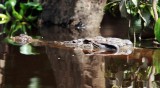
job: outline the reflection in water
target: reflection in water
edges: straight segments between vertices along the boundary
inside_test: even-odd
[[[133,50],[135,51],[131,54],[127,56],[125,55],[115,55],[103,57],[105,58],[105,76],[104,76],[106,79],[106,88],[158,88],[160,87],[159,82],[160,84],[160,71],[159,67],[160,59],[160,50],[158,49],[152,49],[138,48]],[[28,58],[20,58],[19,60],[15,60],[19,58],[14,55],[10,55],[12,56],[14,60],[10,61],[9,62],[10,68],[10,72],[8,69],[6,76],[6,88],[44,88],[48,85],[42,85],[46,82],[49,83],[49,79],[48,78],[54,78],[51,74],[53,73],[52,72],[48,70],[49,71],[45,72],[45,69],[48,69],[48,67],[45,67],[45,63],[39,62],[41,65],[37,63],[35,66],[36,60],[40,59],[41,55],[38,59]],[[53,88],[54,85],[50,86],[54,82],[53,79],[50,79],[52,81],[49,88]],[[23,63],[26,66],[30,66],[28,68],[24,67],[18,67],[20,66],[24,66]],[[28,60],[32,61],[28,63]],[[47,73],[51,73],[50,75]],[[30,69],[33,68],[35,69]],[[9,87],[12,86],[14,87]],[[27,86],[29,87],[24,87]],[[35,67],[36,65],[36,69]]]
[[[154,41],[150,40],[143,40],[142,43],[139,43],[138,46],[143,47],[152,48],[152,49],[135,49],[133,53],[131,55],[127,56],[115,56],[105,57],[106,67],[106,76],[105,74],[106,80],[106,85],[109,85],[105,88],[110,88],[116,84],[118,86],[124,88],[160,88],[160,75],[159,71],[160,65],[160,51],[152,42]],[[106,37],[110,37],[111,36],[113,37],[128,38],[127,34],[128,28],[128,21],[127,21],[123,19],[115,18],[110,17],[112,16],[105,16],[104,20],[103,18],[101,34]],[[150,37],[150,34],[146,34],[148,35],[144,37]],[[158,49],[153,49],[153,48],[153,46],[157,48]],[[116,88],[118,88],[117,86]],[[119,34],[120,33],[122,34]]]
[[[40,55],[23,55],[19,53],[19,47],[17,46],[10,46],[10,51],[7,59],[6,60],[5,75],[4,73],[5,79],[5,87],[3,88],[56,88],[55,82],[54,78],[55,78],[51,69],[51,67],[44,50],[44,47],[38,47],[38,50],[42,52],[41,53]]]
[[[4,79],[4,75],[3,77],[4,72],[5,62],[6,61],[0,58],[0,88],[4,86],[4,81],[3,83]]]
[[[106,57],[106,76],[105,76],[108,81],[106,81],[106,84],[109,86],[106,88],[110,88],[116,85],[119,86],[119,87],[115,87],[113,88],[117,88],[121,87],[124,88],[158,88],[160,87],[159,84],[160,80],[159,76],[160,74],[159,70],[160,60],[160,55],[159,57],[160,50],[158,49],[135,49],[135,50],[131,55],[127,56],[114,56]]]
[[[105,76],[104,76],[106,79],[106,88],[153,88],[158,88],[160,87],[159,83],[160,83],[160,60],[160,50],[158,49],[151,49],[139,48],[135,48],[131,55],[112,55],[104,56],[105,60]],[[19,83],[11,84],[16,86],[12,88],[22,88],[16,85],[28,85],[28,88],[42,88],[41,84],[44,82],[41,82],[41,76],[36,76],[41,74],[41,71],[36,70],[38,68],[36,68],[34,73],[32,76],[28,76],[28,74],[25,76],[27,76],[30,77],[26,79],[29,81],[23,81]],[[14,75],[9,74],[6,75],[7,80],[6,81],[7,84],[10,84],[11,79],[13,80],[13,78],[11,76],[15,76],[16,74],[17,73],[11,72],[12,74],[14,73]],[[22,68],[17,69],[19,70],[19,71],[24,71],[25,72],[31,69],[34,65],[32,64],[31,63],[31,67],[26,70],[22,70]],[[14,69],[11,70],[15,70],[15,66],[13,66],[17,63],[13,62],[11,67],[14,68]],[[60,59],[62,58],[60,57],[58,57],[59,62],[64,61]],[[27,78],[23,77],[18,80],[23,80]],[[52,43],[50,41],[49,43],[49,47],[50,47]],[[25,75],[24,74],[23,72],[22,73],[20,72],[19,75],[21,74]],[[13,57],[12,55],[12,59],[14,59]],[[24,62],[21,62],[18,64],[22,63]],[[42,65],[43,69],[46,69],[43,67]],[[47,77],[47,78],[51,76],[51,75]],[[48,42],[47,45],[48,47]],[[55,48],[54,46],[53,48]],[[58,46],[57,48],[59,48]],[[18,56],[17,58],[19,58]],[[12,78],[8,78],[10,77]],[[18,81],[17,79],[16,81]],[[52,88],[51,86],[50,88]],[[83,61],[82,62],[83,64]],[[44,73],[43,74],[44,76]],[[46,73],[45,74],[46,76]],[[47,81],[48,83],[48,80]]]
[[[40,79],[38,77],[34,77],[30,79],[30,85],[29,83],[28,88],[40,88]]]
[[[132,54],[127,56],[125,55],[120,55],[104,56],[105,60],[105,75],[100,77],[105,77],[106,79],[106,88],[156,88],[160,88],[160,50],[158,49],[146,49],[138,48],[140,49],[135,49],[133,53]],[[15,51],[11,46],[10,53],[9,58],[8,58],[6,63],[5,82],[5,88],[57,88],[56,86],[54,74],[48,61],[47,57],[44,53],[40,55],[34,56],[28,56],[19,54],[17,48]],[[60,69],[60,70],[64,71],[64,69],[68,69],[67,67],[63,68],[67,63],[64,64],[64,58],[57,56],[58,65]],[[71,63],[70,69],[68,70],[75,71],[69,75],[74,75],[75,78],[77,74],[73,74],[76,70],[72,69],[74,68],[78,68],[78,67],[77,63]],[[93,78],[91,77],[90,80],[85,80],[90,84]],[[54,48],[52,48],[58,51],[68,51],[61,49],[61,50]],[[88,77],[95,75],[91,73],[85,73],[89,75]],[[80,63],[82,63],[87,59],[83,58]],[[91,65],[93,66],[88,66],[89,70],[95,65]],[[99,60],[99,58],[93,58],[93,60]],[[98,62],[98,61],[93,64],[100,64]],[[60,87],[64,87],[64,85],[59,85]],[[103,32],[107,34],[109,33],[107,32]],[[66,58],[67,60],[72,58]],[[117,24],[121,26],[118,22]],[[121,35],[117,35],[118,37]],[[39,51],[43,51],[45,50],[41,50]],[[57,52],[55,52],[56,56]],[[74,53],[72,56],[74,57]],[[73,67],[73,66],[77,66],[77,67]],[[64,79],[65,80],[63,76],[62,79]],[[119,31],[115,31],[118,32],[119,34]],[[98,67],[96,70],[99,69]],[[77,59],[72,59],[75,60]],[[90,63],[92,62],[87,62]],[[95,70],[94,68],[93,71]],[[95,77],[97,76],[92,76]]]

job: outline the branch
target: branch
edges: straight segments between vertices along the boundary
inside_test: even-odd
[[[157,0],[152,0],[152,4],[154,15],[154,20],[157,21],[158,19],[158,15],[156,5],[157,7]]]

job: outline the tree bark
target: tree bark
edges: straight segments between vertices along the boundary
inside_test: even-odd
[[[44,10],[41,17],[42,27],[40,27],[41,31],[41,33],[44,37],[45,40],[50,40],[54,41],[54,40],[58,41],[71,40],[79,38],[92,37],[100,35],[100,29],[99,31],[101,21],[103,17],[103,9],[106,3],[106,0],[45,0],[40,2],[44,5]],[[75,50],[65,50],[53,48],[46,47],[46,51],[49,59],[51,63],[53,71],[55,76],[56,83],[57,88],[105,88],[104,67],[104,58],[101,56],[86,56],[81,52],[83,51]]]

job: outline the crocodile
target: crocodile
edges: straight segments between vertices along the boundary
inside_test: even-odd
[[[106,37],[98,36],[90,38],[84,38],[68,41],[47,41],[39,39],[35,39],[30,36],[23,34],[21,34],[18,36],[11,37],[11,40],[17,44],[19,45],[32,44],[34,46],[45,46],[61,48],[67,48],[76,50],[80,50],[83,51],[84,54],[89,55],[101,55],[105,56],[112,55],[128,55],[132,53],[133,49],[133,44],[130,40],[126,39],[123,39],[110,37],[104,38]]]

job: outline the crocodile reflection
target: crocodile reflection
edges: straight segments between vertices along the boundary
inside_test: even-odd
[[[128,55],[132,53],[133,49],[133,45],[131,41],[126,39],[114,38],[105,38],[101,36],[99,36],[91,38],[84,38],[75,40],[67,41],[62,41],[64,42],[58,41],[48,41],[36,39],[34,39],[30,36],[23,34],[22,34],[19,36],[11,37],[12,41],[18,44],[18,45],[22,45],[30,43],[31,44],[35,46],[47,46],[61,48],[68,48],[76,50],[81,50],[85,53],[83,54],[90,55],[105,55],[103,56],[112,55]]]

